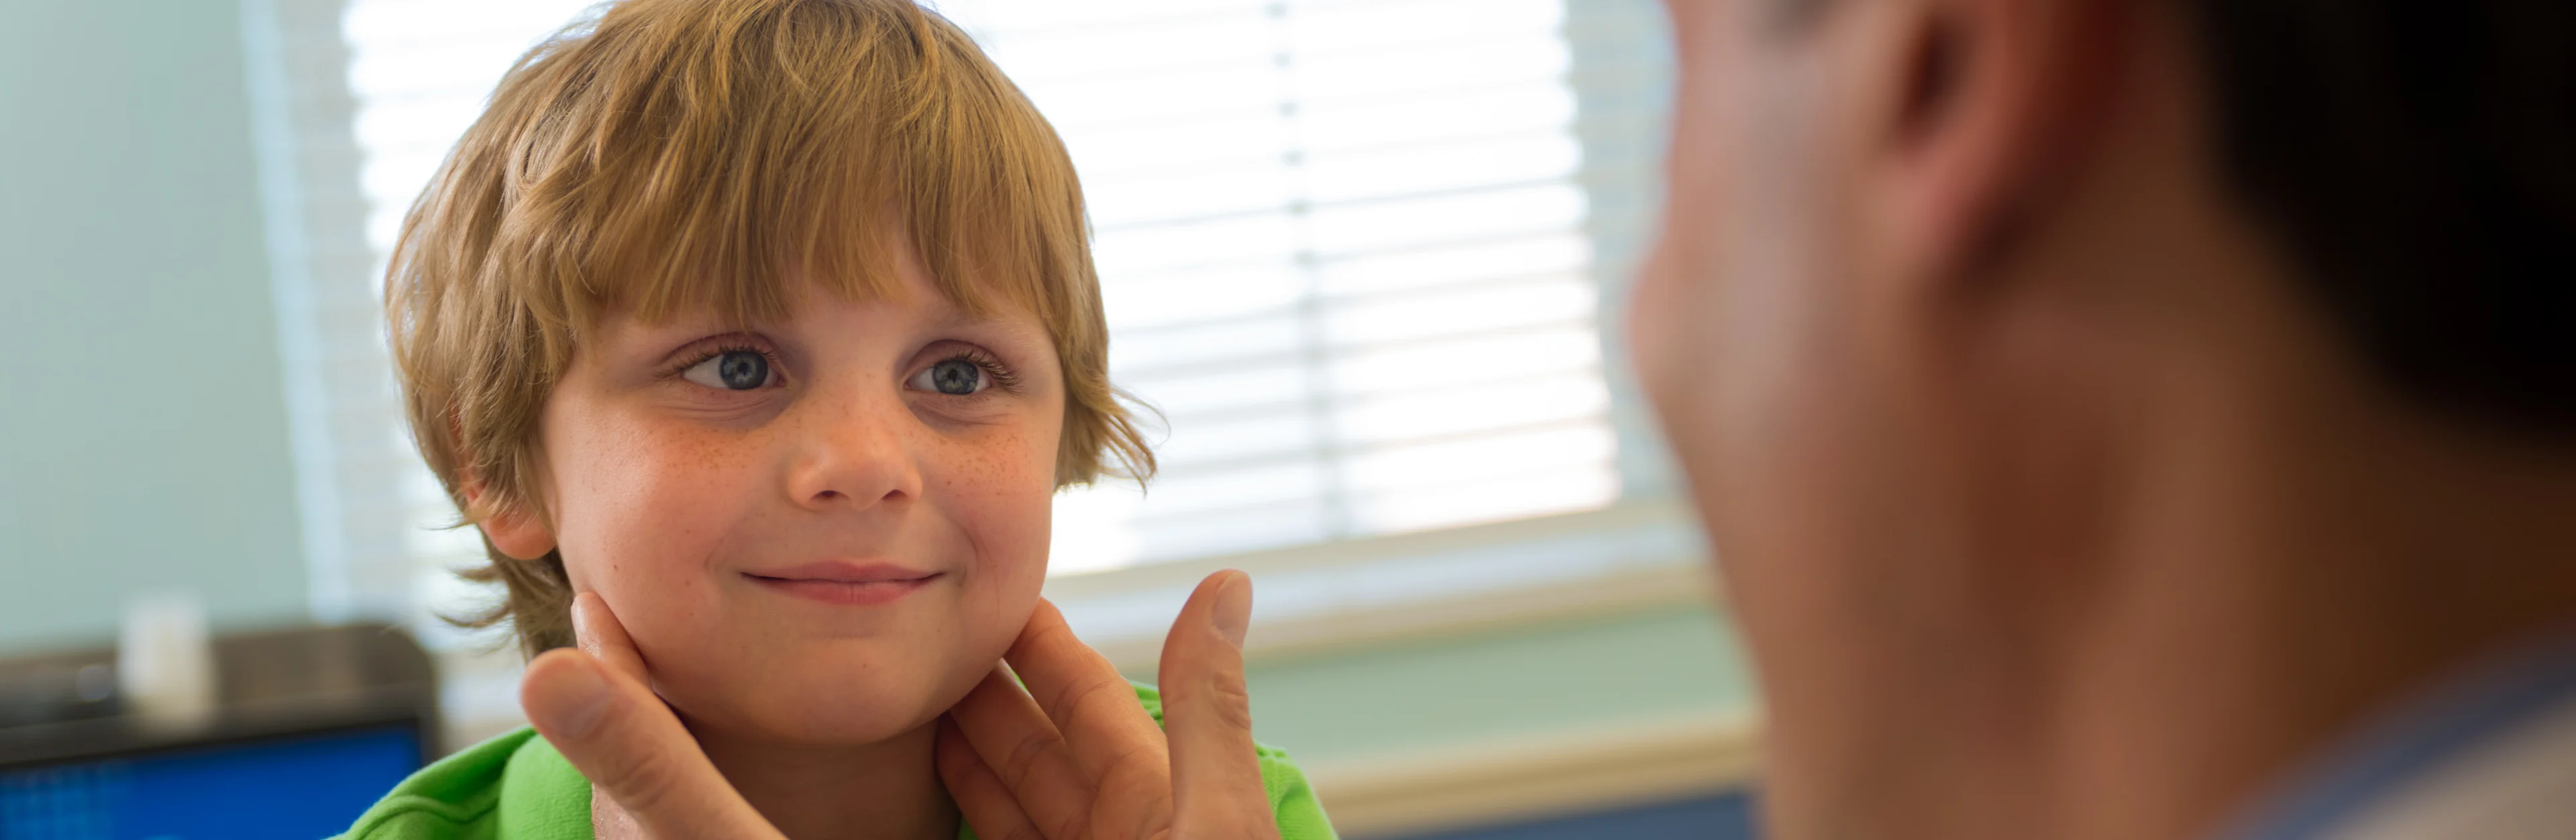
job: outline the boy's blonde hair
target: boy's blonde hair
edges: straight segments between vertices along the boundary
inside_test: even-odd
[[[1049,124],[958,27],[906,0],[619,0],[533,49],[510,71],[406,219],[386,276],[392,350],[418,448],[469,525],[513,506],[542,517],[536,432],[540,409],[600,310],[623,306],[649,322],[703,306],[744,324],[784,318],[796,285],[807,281],[858,299],[901,294],[891,259],[907,243],[942,293],[972,313],[1024,306],[1048,325],[1068,389],[1056,477],[1061,487],[1109,474],[1145,478],[1154,462],[1107,374],[1107,332],[1086,238],[1085,210],[1072,164]],[[486,544],[490,562],[463,575],[506,585],[506,602],[461,622],[473,626],[511,625],[526,653],[571,644],[570,589],[559,554],[518,562]]]

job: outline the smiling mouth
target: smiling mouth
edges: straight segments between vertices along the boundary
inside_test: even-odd
[[[944,573],[934,572],[911,577],[870,577],[866,579],[843,579],[779,576],[744,573],[744,578],[773,591],[792,596],[834,605],[863,606],[891,603],[920,590],[943,577]]]

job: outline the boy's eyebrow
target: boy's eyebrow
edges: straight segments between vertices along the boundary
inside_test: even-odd
[[[1009,317],[1007,309],[995,309],[979,314],[971,312],[945,295],[934,295],[929,305],[934,307],[933,325],[939,328],[986,327],[1001,327],[1018,332],[1030,332],[1023,320]]]
[[[1037,341],[1047,341],[1052,337],[1043,326],[1033,323],[1031,319],[1006,317],[1003,312],[991,312],[979,315],[966,312],[950,303],[942,315],[933,321],[938,329],[960,329],[969,328],[994,330]]]
[[[687,354],[693,350],[713,343],[733,340],[737,341],[756,338],[756,333],[749,330],[731,330],[723,332],[700,335],[674,345],[657,359],[657,363],[669,363]],[[688,329],[677,334],[689,334],[697,331]]]

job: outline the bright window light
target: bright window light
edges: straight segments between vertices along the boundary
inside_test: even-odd
[[[1113,338],[1112,378],[1166,414],[1161,476],[1146,493],[1115,483],[1061,495],[1052,571],[1063,573],[1597,508],[1619,495],[1594,285],[1562,0],[1092,0],[945,0],[938,7],[975,36],[1064,136],[1088,194]]]

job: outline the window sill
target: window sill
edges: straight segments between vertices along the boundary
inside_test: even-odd
[[[1596,511],[1069,575],[1048,580],[1046,591],[1081,637],[1130,674],[1152,671],[1173,617],[1197,581],[1220,569],[1242,569],[1252,576],[1256,589],[1254,622],[1246,641],[1246,657],[1259,660],[1591,616],[1706,602],[1714,591],[1701,536],[1685,505],[1673,499],[1624,502]]]
[[[1761,719],[1754,710],[1714,710],[1622,724],[1534,734],[1487,743],[1423,752],[1391,760],[1303,763],[1320,799],[1327,804],[1337,831],[1345,835],[1392,836],[1498,825],[1712,794],[1753,784],[1759,776]]]

